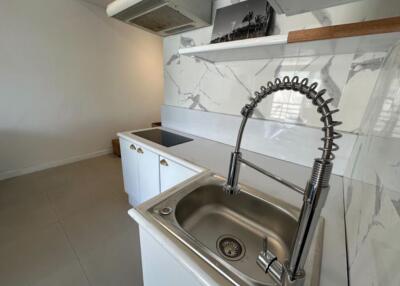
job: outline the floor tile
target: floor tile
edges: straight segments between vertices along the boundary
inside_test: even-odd
[[[15,178],[0,181],[0,209],[14,206],[22,203],[34,205],[41,201],[46,200],[46,193],[41,186],[39,176],[35,174],[27,175]]]
[[[49,199],[57,214],[60,219],[73,215],[79,212],[87,209],[92,207],[96,204],[103,203],[113,199],[117,195],[109,188],[95,188],[87,183],[82,182],[78,184],[71,184],[69,188],[64,189],[51,192],[48,195]]]
[[[69,178],[62,183],[53,187],[48,193],[49,198],[56,211],[59,218],[64,218],[91,207],[95,204],[99,204],[105,201],[109,201],[113,196],[120,196],[123,192],[123,181],[119,158],[115,157],[103,156],[98,158],[82,161],[74,164],[74,169],[70,165],[61,170]]]
[[[142,284],[141,260],[140,255],[139,241],[138,230],[132,230],[117,235],[104,242],[102,246],[98,246],[87,253],[81,258],[82,264],[92,285],[101,286],[117,285],[120,286],[141,286]]]
[[[126,213],[131,208],[123,186],[121,163],[120,159],[111,155],[107,155],[7,180],[0,181],[0,285],[14,286],[95,286],[100,285],[115,286],[142,286],[139,237],[137,226]]]
[[[12,241],[26,235],[35,230],[40,229],[56,222],[57,222],[57,217],[46,197],[41,200],[24,202],[7,206],[0,207],[0,246],[8,242],[8,241]]]
[[[119,234],[132,228],[133,222],[127,213],[130,207],[126,201],[115,199],[111,199],[107,202],[93,202],[93,206],[80,212],[62,219],[61,223],[78,255],[83,254],[95,247],[100,246],[106,241]]]
[[[45,277],[34,282],[29,286],[90,286],[89,281],[86,276],[81,266],[77,260],[75,260],[70,263],[63,266],[51,273]]]
[[[0,285],[5,285],[9,286],[16,285],[27,285],[42,279],[59,271],[72,263],[79,263],[60,225],[56,223],[47,227],[30,233],[23,237],[16,239],[12,242],[0,246],[0,281]]]

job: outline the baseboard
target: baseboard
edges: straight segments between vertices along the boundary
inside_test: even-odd
[[[64,165],[96,157],[112,153],[112,147],[104,150],[94,152],[75,156],[61,160],[46,163],[38,165],[20,169],[7,171],[0,173],[0,181],[6,179],[15,177],[40,171],[47,169]]]

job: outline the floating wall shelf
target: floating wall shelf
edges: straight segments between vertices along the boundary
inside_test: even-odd
[[[386,19],[370,21],[312,29],[291,32],[287,35],[280,35],[227,42],[194,47],[181,49],[179,51],[179,55],[189,56],[212,62],[237,61],[275,58],[312,56],[346,54],[358,52],[373,52],[386,51],[400,39],[400,17],[395,17]]]

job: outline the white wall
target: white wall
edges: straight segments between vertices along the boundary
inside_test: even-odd
[[[163,88],[162,39],[156,36],[108,18],[103,8],[78,0],[0,0],[0,179],[106,152],[110,150],[110,141],[117,131],[146,127],[152,122],[160,119],[160,106],[163,100]]]

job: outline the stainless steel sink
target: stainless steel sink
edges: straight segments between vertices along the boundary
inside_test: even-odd
[[[265,238],[268,238],[268,247],[277,257],[279,261],[284,262],[289,258],[289,248],[295,234],[297,219],[299,212],[297,208],[250,188],[243,186],[240,194],[236,196],[227,196],[222,189],[225,179],[213,174],[198,178],[183,186],[165,199],[151,207],[147,210],[156,221],[193,251],[201,257],[235,285],[277,285],[274,280],[257,266],[256,260]],[[316,255],[311,259],[317,267],[312,267],[313,277],[319,276],[319,272],[321,251],[315,251]],[[318,249],[321,249],[322,235],[316,235]]]

